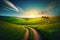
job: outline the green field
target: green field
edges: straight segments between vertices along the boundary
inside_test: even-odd
[[[49,19],[43,18],[25,18],[13,17],[4,16],[0,16],[0,21],[3,21],[16,24],[23,25],[40,25],[45,24],[49,24],[53,23],[51,24],[56,23],[60,23],[60,16],[54,17],[50,17]]]
[[[58,17],[50,17],[49,19],[43,18],[24,18],[14,17],[10,17],[0,16],[0,40],[23,40],[24,35],[26,31],[26,27],[28,30],[28,27],[34,28],[36,31],[37,29],[37,31],[41,37],[42,40],[60,40],[60,16]],[[33,33],[31,29],[30,30],[29,28],[30,32],[29,40],[33,40]]]
[[[24,27],[22,27],[19,25],[14,24],[6,22],[0,21],[0,40],[22,40],[26,31]]]

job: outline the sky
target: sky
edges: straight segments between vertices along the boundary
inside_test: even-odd
[[[46,11],[44,10],[48,9],[50,14],[52,14],[56,16],[60,16],[60,1],[58,0],[54,1],[56,2],[53,1],[52,3],[52,0],[7,0],[12,3],[15,7],[12,6],[7,3],[3,0],[0,0],[0,15],[7,16],[12,16],[24,14],[23,12],[27,11],[25,10],[34,9],[38,9],[40,11]],[[19,11],[20,12],[17,11],[18,9]],[[55,4],[50,4],[53,3]],[[50,9],[50,7],[51,7],[51,8]]]

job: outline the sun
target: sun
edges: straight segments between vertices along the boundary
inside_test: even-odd
[[[24,12],[21,16],[21,17],[26,18],[35,18],[40,17],[39,13],[40,11],[36,9],[30,9],[32,10],[28,10]]]
[[[28,18],[36,18],[36,15],[29,15]]]

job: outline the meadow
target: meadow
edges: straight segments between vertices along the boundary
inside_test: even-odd
[[[34,35],[32,31],[32,29],[27,28],[30,27],[34,29],[38,32],[41,37],[41,40],[60,40],[60,16],[50,17],[48,18],[50,19],[42,18],[26,18],[12,17],[4,16],[0,16],[0,40],[23,40],[24,36],[26,32],[26,29],[30,30],[29,31],[29,36],[28,40],[35,40],[33,39]]]

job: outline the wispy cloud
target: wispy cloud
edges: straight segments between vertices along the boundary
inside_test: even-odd
[[[52,10],[52,9],[56,2],[56,0],[51,0],[53,1],[49,3],[46,9],[46,11],[48,11]]]
[[[11,7],[11,8],[8,8],[12,10],[14,9],[16,11],[19,12],[19,9],[14,4],[7,0],[4,0],[5,3],[6,3],[6,5],[8,5],[9,7]],[[14,8],[12,9],[12,8]]]

